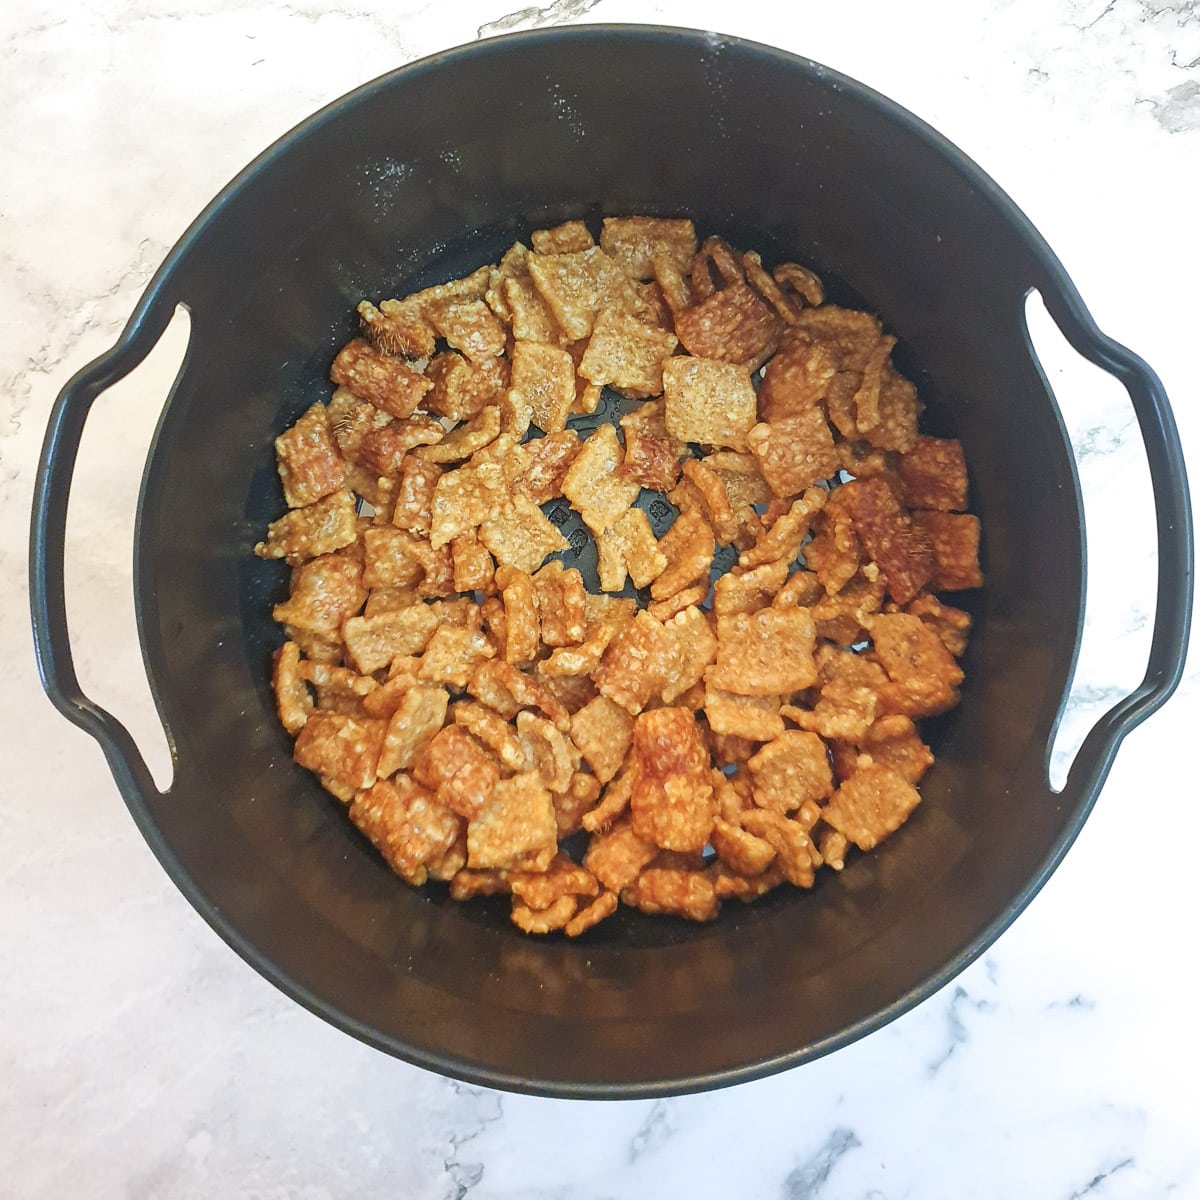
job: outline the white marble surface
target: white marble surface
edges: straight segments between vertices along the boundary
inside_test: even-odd
[[[1193,0],[871,0],[785,7],[768,0],[565,0],[508,13],[515,0],[397,0],[389,6],[327,0],[29,0],[0,9],[0,505],[0,637],[9,680],[0,693],[6,768],[0,795],[0,1194],[21,1198],[202,1197],[604,1198],[687,1196],[883,1199],[1200,1197],[1200,1065],[1195,958],[1197,791],[1189,753],[1200,708],[1195,655],[1177,699],[1128,739],[1084,833],[1044,892],[980,962],[914,1012],[843,1052],[779,1077],[699,1097],[615,1104],[536,1100],[458,1085],[366,1049],[287,1001],[226,948],[173,889],[132,825],[94,744],[55,714],[39,689],[31,653],[23,562],[34,464],[51,401],[70,373],[110,345],[157,263],[210,196],[258,150],[325,101],[411,58],[506,29],[575,21],[637,20],[700,26],[771,42],[844,70],[905,104],[961,145],[1013,195],[1058,251],[1103,328],[1147,357],[1167,383],[1195,470],[1200,461],[1194,358],[1200,168],[1200,6]],[[99,405],[85,448],[71,577],[84,682],[151,742],[154,736],[130,630],[128,526],[144,444],[171,372],[154,365]],[[1094,713],[1137,678],[1144,660],[1150,527],[1134,492],[1139,449],[1121,390],[1059,353],[1049,364],[1068,408],[1100,537],[1081,712]]]

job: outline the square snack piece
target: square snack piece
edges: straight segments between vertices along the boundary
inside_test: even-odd
[[[675,332],[690,354],[702,359],[712,359],[756,369],[776,348],[783,325],[776,315],[744,280],[738,279],[726,287],[713,293],[698,304],[675,314]]]
[[[907,508],[937,510],[947,512],[964,512],[967,506],[968,477],[962,446],[959,440],[920,436],[912,450],[897,457],[897,470],[901,483],[901,497]]]
[[[411,884],[419,886],[425,883],[428,876],[428,864],[436,862],[453,846],[463,828],[461,818],[437,802],[436,797],[405,775],[393,781],[382,780],[357,795],[349,810],[350,819],[372,842],[393,870]]]
[[[446,725],[424,745],[415,762],[413,772],[417,782],[437,793],[439,801],[469,820],[474,819],[490,801],[499,779],[500,769],[495,759],[460,725]]]
[[[530,575],[538,569],[548,555],[568,548],[567,542],[538,506],[525,496],[518,494],[509,505],[503,507],[479,526],[479,540],[495,556],[497,563],[510,565]]]
[[[706,671],[706,681],[712,688],[744,695],[777,696],[807,688],[817,681],[817,674],[813,656],[815,629],[812,618],[805,608],[779,609],[769,608],[750,613],[741,613],[718,618],[717,627],[718,646],[716,663]]]
[[[346,388],[356,396],[397,417],[406,418],[410,416],[433,385],[430,381],[403,360],[382,354],[364,339],[354,339],[341,350],[334,360],[330,374],[333,382]]]
[[[634,721],[624,708],[600,694],[583,707],[571,718],[571,733],[572,739],[601,783],[606,785],[620,769],[631,741]]]
[[[430,303],[426,308],[428,318],[438,334],[452,347],[477,363],[502,355],[506,349],[507,333],[505,326],[492,312],[482,299],[461,299],[448,298]]]
[[[469,821],[467,829],[468,864],[471,869],[518,869],[526,859],[546,851],[552,854],[557,845],[557,828],[552,795],[535,773],[522,773],[494,783],[489,794]]]
[[[343,635],[350,660],[361,673],[369,674],[388,666],[396,656],[421,655],[438,625],[438,616],[433,607],[422,602],[402,608],[386,611],[373,616],[351,617],[343,623]]]
[[[385,730],[385,722],[370,718],[355,718],[341,714],[317,712],[310,716],[297,737],[294,748],[294,759],[303,767],[352,791],[370,787],[375,781]]]
[[[633,411],[622,416],[619,421],[625,441],[624,457],[619,469],[621,476],[651,490],[667,491],[675,484],[680,472],[680,461],[688,452],[687,444],[667,431],[665,420],[665,401],[655,400],[640,405]]]
[[[548,254],[531,253],[527,260],[529,272],[538,290],[546,301],[557,322],[572,342],[590,336],[597,315],[606,308],[614,307],[627,311],[636,311],[638,302],[633,283],[614,260],[597,246],[576,252]]]
[[[614,309],[607,309],[597,317],[587,348],[579,365],[579,375],[597,385],[611,385],[627,397],[642,399],[661,394],[663,389],[662,367],[664,361],[672,355],[679,341],[671,332],[649,327],[630,314]]]
[[[707,359],[679,356],[668,359],[663,365],[666,427],[670,433],[684,441],[727,447],[737,450],[748,450],[747,435],[757,421],[756,395],[748,372],[741,366]]]
[[[345,486],[346,473],[345,464],[332,435],[326,406],[316,402],[292,426],[275,440],[277,467],[289,509],[304,507]]]
[[[567,472],[562,484],[562,492],[595,534],[611,527],[636,499],[640,489],[637,482],[623,478],[617,470],[622,460],[622,451],[615,429],[606,423],[598,427],[584,443]]]
[[[382,779],[412,767],[425,745],[444,726],[450,694],[443,688],[414,683],[405,688],[398,703],[389,718],[377,771]]]
[[[746,437],[751,451],[755,456],[761,473],[776,496],[783,497],[795,495],[819,481],[833,476],[838,471],[838,458],[831,433],[822,408],[815,406],[793,415],[779,418],[774,422],[756,424]]]
[[[743,695],[714,688],[706,681],[704,710],[711,730],[716,733],[743,738],[752,741],[766,741],[783,734],[785,727],[780,712],[782,698],[778,695]]]
[[[928,584],[934,591],[951,591],[978,588],[984,583],[979,563],[980,519],[972,514],[917,510],[911,515],[916,528],[928,538],[936,564],[936,572]]]
[[[816,733],[788,730],[764,745],[747,763],[753,782],[754,801],[759,807],[780,812],[791,812],[806,803],[824,800],[834,788],[828,748]]]
[[[437,480],[431,504],[431,521],[430,544],[436,549],[451,542],[455,538],[473,532],[503,504],[506,492],[503,471],[496,463],[483,462],[476,466],[466,465],[444,473]]]
[[[518,341],[513,346],[510,393],[519,393],[518,403],[528,407],[532,423],[548,435],[564,430],[576,393],[575,363],[570,354],[557,346]]]
[[[860,768],[837,789],[822,812],[822,820],[843,834],[861,850],[869,851],[898,829],[920,802],[920,796],[916,789],[895,771],[887,767],[873,765]]]
[[[307,506],[290,510],[286,515],[268,525],[267,538],[254,547],[255,554],[262,558],[284,558],[292,565],[351,546],[357,539],[358,529],[353,496],[347,489],[343,488]]]
[[[600,242],[601,248],[614,259],[632,280],[649,280],[655,278],[654,259],[660,255],[680,272],[686,272],[696,254],[697,240],[693,221],[687,219],[635,216],[605,218],[602,223]]]

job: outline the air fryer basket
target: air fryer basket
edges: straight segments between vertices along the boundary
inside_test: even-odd
[[[1145,363],[1098,332],[1054,255],[1006,196],[957,150],[905,111],[849,79],[771,48],[684,30],[595,26],[514,35],[433,57],[387,75],[329,106],[273,146],[223,191],[176,245],[114,348],[66,384],[51,419],[39,474],[31,548],[34,630],[45,687],[60,710],[99,739],[136,822],[172,878],[223,938],[289,995],[357,1037],[408,1060],[471,1081],[546,1094],[601,1097],[666,1094],[735,1082],[815,1058],[876,1028],[940,987],[995,939],[1042,885],[1080,829],[1123,735],[1165,701],[1180,677],[1190,615],[1191,527],[1180,445],[1163,389]],[[624,913],[577,942],[526,939],[491,905],[459,905],[399,882],[310,776],[294,765],[269,692],[270,606],[286,587],[283,571],[250,551],[281,505],[271,439],[315,399],[327,397],[330,359],[353,331],[356,301],[403,293],[494,260],[515,239],[563,218],[635,213],[692,215],[699,229],[822,272],[836,299],[872,309],[901,340],[896,359],[922,388],[929,431],[963,439],[985,540],[987,587],[971,601],[976,622],[962,706],[927,728],[939,761],[923,783],[924,802],[902,834],[808,893],[776,894],[703,927]],[[1047,785],[1047,753],[1071,676],[1082,620],[1084,529],[1077,475],[1057,407],[1028,344],[1023,304],[1035,287],[1074,348],[1124,383],[1140,420],[1155,489],[1159,553],[1158,610],[1145,682],[1098,722],[1057,795]],[[139,623],[146,666],[176,756],[174,784],[160,795],[125,729],[81,693],[72,668],[63,601],[63,526],[76,449],[92,400],[146,356],[180,302],[191,311],[191,342],[147,459],[134,552]]]

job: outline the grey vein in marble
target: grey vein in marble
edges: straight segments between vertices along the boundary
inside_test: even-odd
[[[547,25],[570,22],[588,14],[601,0],[554,0],[550,4],[543,6],[531,6],[507,14],[478,26],[476,37],[482,38],[526,28],[535,28]]]
[[[1127,1157],[1099,1172],[1083,1187],[1074,1191],[1070,1195],[1069,1200],[1078,1200],[1092,1193],[1102,1186],[1111,1176],[1134,1165],[1135,1161],[1134,1157]]]
[[[959,1047],[969,1041],[970,1033],[960,1011],[966,1006],[981,1014],[995,1011],[995,1003],[989,1000],[973,998],[962,985],[956,985],[952,992],[946,1014],[949,1043],[943,1054],[928,1064],[926,1073],[933,1078],[951,1058]]]
[[[674,1110],[669,1102],[658,1100],[653,1103],[645,1121],[633,1138],[630,1145],[628,1161],[632,1164],[643,1155],[657,1150],[668,1142],[677,1131]]]
[[[837,1165],[847,1153],[862,1146],[861,1142],[853,1130],[845,1127],[838,1127],[832,1130],[825,1142],[812,1156],[792,1170],[784,1180],[781,1195],[784,1200],[812,1200],[819,1196]]]

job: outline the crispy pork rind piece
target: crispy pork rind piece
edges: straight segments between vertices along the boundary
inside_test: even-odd
[[[654,260],[657,255],[673,264],[680,273],[687,271],[696,253],[697,243],[694,225],[690,219],[661,218],[636,216],[605,218],[602,223],[600,246],[632,280],[651,280],[654,276]]]
[[[418,655],[423,652],[438,625],[438,618],[434,609],[427,604],[417,603],[404,608],[391,610],[373,616],[351,617],[342,625],[348,658],[360,673],[369,674],[387,667],[397,656]]]
[[[527,710],[522,710],[516,717],[517,734],[526,753],[527,769],[537,774],[552,793],[563,793],[569,788],[580,761],[579,753],[563,732],[550,721]]]
[[[530,664],[538,653],[541,643],[536,593],[532,579],[527,573],[507,565],[502,565],[496,569],[495,579],[505,611],[505,662],[516,665]]]
[[[363,553],[363,583],[369,589],[392,588],[413,589],[420,583],[429,565],[430,548],[428,542],[418,536],[393,527],[373,527],[365,530],[362,537]]]
[[[436,549],[463,535],[471,534],[506,501],[503,471],[497,464],[484,462],[476,466],[466,465],[444,473],[437,480],[431,504],[430,544]]]
[[[401,462],[401,469],[392,512],[392,525],[409,533],[428,535],[432,527],[432,501],[441,472],[441,467],[408,453]]]
[[[758,411],[764,421],[775,421],[809,412],[820,404],[838,368],[838,360],[829,348],[816,341],[803,329],[789,329],[782,338],[778,354],[763,367],[762,385],[758,392]]]
[[[716,813],[708,752],[693,713],[684,708],[660,708],[641,713],[634,722],[632,742],[633,781],[630,805],[633,832],[663,849],[696,853],[706,847]]]
[[[349,810],[350,819],[370,840],[393,870],[413,886],[421,886],[427,881],[429,864],[440,860],[455,843],[463,826],[461,818],[438,803],[435,796],[406,776],[401,776],[393,781],[382,780],[356,796]]]
[[[813,537],[803,548],[804,562],[815,574],[827,595],[836,595],[855,577],[862,562],[862,549],[849,512],[836,502],[827,507],[821,517],[814,522]]]
[[[815,881],[815,867],[820,863],[820,857],[809,835],[800,823],[775,811],[759,809],[746,811],[742,816],[742,828],[769,843],[776,852],[776,857],[772,865],[780,869],[788,882],[798,887],[811,888]]]
[[[780,695],[744,695],[715,688],[706,680],[705,688],[704,711],[710,727],[714,732],[755,741],[767,741],[782,734],[786,728],[780,714],[781,700]]]
[[[962,446],[960,440],[919,436],[914,448],[896,458],[896,467],[900,482],[900,498],[908,508],[936,510],[946,512],[964,512],[967,507],[968,477]]]
[[[385,721],[368,718],[357,719],[343,714],[314,712],[297,735],[293,758],[303,767],[319,775],[324,783],[328,780],[351,792],[370,787],[375,781],[385,730]]]
[[[425,648],[418,677],[424,682],[447,684],[460,691],[465,689],[476,667],[494,656],[495,650],[485,634],[478,630],[441,624],[435,630]]]
[[[590,833],[602,832],[610,828],[615,822],[624,818],[629,808],[635,776],[632,758],[627,757],[624,770],[598,793],[599,803],[589,811],[582,815],[581,826]]]
[[[712,846],[721,862],[733,872],[746,877],[761,875],[771,864],[776,857],[776,851],[768,841],[718,817],[715,821],[711,835]]]
[[[519,869],[526,860],[548,851],[552,856],[557,847],[557,828],[551,794],[537,774],[526,772],[493,783],[473,816],[469,817],[467,830],[468,866],[472,869]]]
[[[772,601],[772,606],[777,608],[798,607],[808,607],[817,602],[825,593],[815,572],[803,568],[793,572],[781,587]]]
[[[736,511],[747,505],[765,505],[773,499],[773,493],[759,471],[757,461],[751,453],[725,450],[711,453],[699,461],[713,472],[723,482],[730,505]]]
[[[594,901],[578,910],[574,916],[563,926],[563,932],[569,937],[577,937],[616,912],[619,902],[616,893],[606,891],[601,893]]]
[[[437,334],[452,347],[476,362],[486,361],[504,353],[507,342],[507,330],[504,324],[495,316],[482,299],[464,299],[447,298],[431,302],[426,308],[426,313]]]
[[[808,610],[767,608],[753,613],[741,613],[717,618],[718,650],[715,664],[706,671],[705,678],[709,688],[754,696],[779,696],[809,687],[816,682],[817,674],[813,656],[815,629]]]
[[[916,529],[929,541],[937,568],[928,585],[936,591],[955,591],[981,587],[984,581],[979,565],[980,521],[975,515],[933,511],[914,511],[911,516]]]
[[[423,400],[423,408],[455,422],[469,419],[477,415],[486,407],[498,404],[508,385],[508,360],[497,357],[474,361],[455,351],[446,351],[434,357],[425,369],[425,375],[433,382],[433,387]]]
[[[584,867],[596,877],[605,889],[618,893],[633,882],[642,870],[658,853],[658,846],[640,837],[634,832],[629,818],[614,823],[608,830],[595,833],[590,839],[583,861]]]
[[[938,567],[925,532],[914,525],[910,515],[902,509],[890,485],[883,478],[852,480],[837,490],[837,505],[850,516],[856,534],[866,553],[878,566],[883,575],[889,595],[900,605],[907,603],[931,581]]]
[[[513,335],[516,340],[550,344],[560,343],[569,340],[560,327],[551,308],[526,270],[520,274],[503,281],[501,292],[503,306],[508,312]]]
[[[666,429],[680,440],[745,451],[750,447],[746,437],[757,420],[757,401],[749,373],[741,366],[699,357],[676,356],[665,361],[663,367]]]
[[[498,564],[506,564],[530,574],[539,569],[548,555],[568,549],[567,541],[537,505],[523,495],[516,495],[510,504],[503,506],[479,526],[478,539],[494,556]]]
[[[536,287],[547,303],[557,322],[570,340],[575,341],[588,337],[600,312],[610,307],[636,313],[639,305],[636,289],[617,263],[597,246],[572,253],[541,254],[532,253],[528,256],[527,267]]]
[[[627,397],[639,399],[660,395],[663,390],[662,366],[674,352],[679,340],[668,331],[648,326],[632,315],[617,309],[608,309],[598,315],[578,370],[578,374],[596,386],[610,385]]]
[[[315,403],[289,429],[275,439],[277,466],[288,508],[302,508],[344,487],[346,480],[345,463],[332,436],[325,404]]]
[[[788,577],[789,565],[786,560],[780,559],[746,570],[737,567],[715,580],[713,591],[713,611],[718,617],[739,613],[749,613],[770,605]]]
[[[651,915],[668,914],[699,922],[716,920],[720,905],[711,879],[704,872],[663,868],[648,868],[620,892],[621,901]]]
[[[483,703],[509,716],[515,716],[519,708],[534,708],[543,713],[562,731],[569,730],[570,714],[554,693],[540,680],[499,659],[495,659],[478,667],[473,674],[467,690]]]
[[[665,704],[674,703],[702,682],[705,672],[715,659],[717,650],[717,640],[707,616],[694,606],[690,605],[663,622],[663,627],[674,642],[673,671],[663,684],[660,693]],[[702,697],[697,708],[704,703]]]
[[[689,607],[703,604],[710,590],[710,582],[706,579],[690,587],[685,588],[662,600],[650,602],[646,609],[657,621],[666,622]]]
[[[330,373],[333,383],[346,388],[356,396],[397,417],[406,418],[413,413],[432,386],[432,382],[402,359],[382,354],[364,339],[353,339],[335,357]]]
[[[855,774],[837,789],[822,812],[822,819],[861,850],[866,851],[873,849],[901,826],[920,802],[920,796],[916,789],[894,770],[873,764],[859,767]]]
[[[600,664],[591,675],[599,691],[635,717],[652,699],[657,698],[673,676],[678,652],[675,640],[659,621],[643,610],[611,639]]]
[[[594,776],[584,771],[577,771],[565,791],[552,793],[559,840],[567,838],[581,829],[583,818],[596,804],[602,786]]]
[[[856,742],[832,742],[835,773],[840,781],[850,778],[861,765],[873,764],[893,770],[914,787],[934,763],[932,751],[920,738],[915,723],[909,718],[898,714],[881,718]]]
[[[435,345],[435,335],[433,330],[420,314],[418,305],[394,300],[383,302],[391,309],[387,312],[364,299],[357,307],[362,334],[381,354],[414,358],[427,357],[433,353]]]
[[[571,465],[580,451],[579,435],[573,430],[565,430],[531,440],[520,447],[522,454],[519,462],[514,458],[515,469],[512,474],[510,487],[513,494],[524,495],[536,505],[541,505],[562,496],[562,485]]]
[[[799,808],[806,803],[824,800],[834,788],[828,748],[815,733],[790,730],[783,733],[762,747],[747,763],[753,783],[754,802],[761,808],[787,813]]]
[[[800,311],[788,335],[789,339],[807,336],[835,361],[836,369],[824,389],[824,398],[831,421],[846,439],[859,438],[855,398],[863,382],[863,375],[883,334],[878,320],[868,313],[826,304]]]
[[[935,631],[952,655],[959,658],[965,652],[972,623],[972,619],[969,613],[945,604],[933,595],[919,595],[905,607],[905,611],[918,617]]]
[[[619,421],[625,441],[625,452],[619,470],[621,476],[651,490],[667,491],[675,484],[680,472],[680,461],[687,453],[688,448],[686,443],[668,432],[665,421],[665,400],[655,400],[641,405],[633,411],[622,416]]]
[[[304,680],[312,685],[316,693],[316,707],[319,712],[334,712],[358,718],[373,715],[366,709],[365,699],[380,686],[372,676],[363,676],[350,669],[330,663],[304,661],[300,665],[300,673]]]
[[[618,592],[624,587],[627,578],[632,577],[635,586],[641,588],[648,586],[667,568],[668,561],[655,538],[647,516],[641,509],[629,508],[620,516],[613,527],[604,530],[596,536],[599,584],[603,592]]]
[[[300,668],[301,664],[300,649],[294,641],[288,641],[276,651],[274,658],[273,685],[278,715],[286,731],[294,737],[300,732],[313,712],[313,702]]]
[[[800,728],[829,741],[839,740],[857,742],[866,736],[875,719],[878,702],[877,692],[854,672],[840,671],[822,664],[820,671],[821,681],[817,700],[811,709],[785,705],[781,710],[783,716],[795,722]],[[852,660],[877,669],[877,664],[867,663],[849,651],[836,651],[846,661]]]
[[[565,928],[576,911],[579,902],[575,896],[565,895],[560,897],[547,907],[542,909],[536,909],[515,897],[512,902],[511,919],[515,925],[527,934],[542,935]]]
[[[569,220],[553,227],[533,231],[531,238],[533,250],[539,254],[572,253],[586,250],[595,245],[595,241],[585,222],[581,220]]]
[[[570,731],[572,739],[601,784],[607,784],[617,773],[625,759],[632,737],[634,721],[625,709],[602,695],[598,695],[572,715]]]
[[[587,621],[585,640],[578,645],[555,649],[548,658],[539,664],[539,673],[547,677],[570,677],[590,674],[595,670],[616,633],[633,619],[637,608],[636,601],[623,597],[598,596],[588,592],[585,597],[585,610]]]
[[[463,727],[452,723],[442,728],[424,743],[413,763],[413,774],[418,783],[436,793],[439,801],[470,822],[490,800],[500,776],[499,764]],[[490,866],[503,864],[471,862],[471,866]]]
[[[892,685],[879,688],[882,711],[901,714],[916,718],[935,715],[955,706],[959,699],[958,689],[963,679],[963,672],[936,632],[917,617],[906,613],[878,614],[870,619],[868,628],[873,644],[873,654],[888,673]]]
[[[358,528],[353,495],[345,487],[305,507],[294,509],[268,525],[267,539],[254,547],[255,555],[265,559],[282,558],[294,566],[310,559],[335,552],[353,544],[357,540]]]
[[[829,493],[819,485],[807,489],[782,512],[778,512],[751,545],[739,554],[738,566],[747,570],[765,563],[783,560],[790,563],[796,557],[816,518],[826,505]],[[785,502],[777,501],[779,507]]]
[[[871,427],[860,430],[866,441],[883,450],[907,453],[917,445],[919,416],[922,409],[915,386],[898,372],[890,361],[885,361],[882,366],[877,402],[878,420]],[[861,398],[856,394],[856,404]]]
[[[342,622],[361,610],[367,598],[367,590],[363,585],[363,564],[347,554],[329,554],[304,562],[293,571],[289,599],[273,607],[272,614],[277,622],[339,640]]]
[[[674,314],[675,331],[686,350],[695,357],[746,366],[749,370],[756,370],[777,348],[782,327],[780,319],[753,289],[742,279],[738,278],[693,306]]]
[[[406,681],[398,688],[399,700],[388,700],[395,705],[387,718],[387,726],[378,766],[378,773],[382,779],[411,768],[427,743],[443,727],[450,697],[444,688]],[[385,685],[372,694],[371,700],[378,700],[389,685]],[[375,711],[382,712],[382,705],[374,704]]]
[[[617,470],[622,460],[622,450],[614,427],[606,424],[600,426],[583,444],[563,479],[562,493],[595,533],[613,526],[619,516],[628,509],[638,495],[639,485],[620,476]]]
[[[679,515],[658,544],[658,551],[666,558],[666,567],[651,583],[651,596],[656,600],[665,599],[700,581],[707,581],[715,550],[715,541],[712,529],[697,510],[687,510]]]
[[[472,534],[453,538],[450,544],[453,566],[453,590],[460,592],[491,592],[494,587],[494,562],[489,551]]]
[[[523,404],[528,407],[533,424],[547,434],[563,431],[576,396],[576,376],[574,360],[567,351],[557,346],[517,340],[513,347],[510,383],[510,393],[517,392],[521,394]]]
[[[360,399],[344,388],[337,388],[327,407],[327,414],[330,430],[339,451],[348,464],[357,464],[359,459],[359,449],[366,434],[385,427],[394,420],[392,416],[364,400]]]
[[[500,434],[500,409],[493,405],[484,408],[468,421],[457,426],[435,445],[421,447],[416,453],[427,462],[440,464],[464,461],[497,439]]]
[[[776,496],[789,497],[822,480],[829,478],[838,472],[838,462],[833,439],[822,408],[812,407],[807,410],[766,423],[758,423],[748,433],[747,442],[758,463],[760,472]]]
[[[393,480],[401,474],[404,459],[415,447],[432,445],[441,441],[445,434],[445,428],[435,419],[421,414],[417,414],[408,419],[391,421],[385,426],[367,430],[359,441],[356,452],[356,463],[363,471],[380,479]],[[375,496],[368,496],[371,504],[378,506],[380,500]]]
[[[554,560],[545,564],[532,578],[540,627],[541,643],[546,646],[555,647],[578,645],[585,639],[587,630],[587,593],[578,569],[564,567],[561,561]]]
[[[453,721],[462,726],[490,751],[507,770],[515,772],[526,770],[529,765],[525,748],[510,722],[485,705],[471,701],[460,701],[453,706]]]

